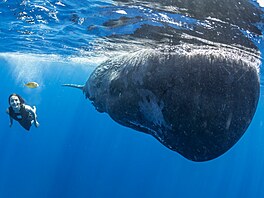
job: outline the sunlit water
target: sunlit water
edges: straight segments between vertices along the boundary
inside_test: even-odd
[[[254,15],[240,14],[240,18],[229,20],[228,13],[213,13],[209,16],[201,16],[201,13],[181,7],[172,6],[169,0],[159,4],[155,1],[100,1],[88,0],[84,1],[64,0],[51,1],[39,0],[1,0],[0,5],[0,73],[1,77],[0,104],[0,198],[44,198],[71,197],[78,198],[91,197],[95,198],[110,197],[117,198],[152,197],[229,197],[264,197],[264,154],[263,113],[264,107],[262,87],[257,111],[250,126],[240,141],[229,151],[217,159],[202,163],[195,163],[187,160],[178,154],[167,149],[151,136],[118,125],[105,114],[98,113],[79,90],[62,87],[61,84],[68,83],[84,84],[96,66],[111,57],[147,48],[166,48],[171,49],[180,42],[190,42],[205,43],[209,45],[221,44],[248,50],[261,58],[264,49],[262,33],[264,29],[262,20],[249,23],[246,17],[262,14],[263,1],[250,1],[256,9]],[[16,123],[9,129],[9,119],[5,111],[8,106],[7,98],[12,92],[20,93],[29,104],[36,105],[40,125],[37,129],[33,126],[29,134]],[[37,81],[41,86],[33,90],[25,87],[24,83],[30,81]],[[260,65],[260,77],[263,84],[263,71]]]

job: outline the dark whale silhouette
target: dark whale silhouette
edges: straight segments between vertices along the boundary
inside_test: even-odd
[[[84,86],[79,86],[90,100],[98,111],[108,113],[112,119],[120,124],[153,136],[168,148],[179,153],[186,158],[193,161],[207,161],[218,157],[230,149],[242,136],[251,122],[255,112],[259,98],[260,86],[258,73],[259,59],[253,55],[240,49],[222,47],[186,45],[177,46],[169,52],[160,49],[152,50],[144,50],[111,59],[98,66],[91,75]]]
[[[168,148],[179,153],[186,158],[193,161],[207,161],[218,157],[230,149],[241,137],[245,132],[252,120],[258,103],[260,88],[258,69],[260,64],[259,51],[256,45],[250,38],[257,37],[262,34],[255,24],[263,24],[263,12],[248,0],[173,0],[158,1],[154,0],[114,0],[119,6],[130,7],[138,6],[144,8],[142,12],[132,15],[110,18],[102,23],[100,27],[109,28],[106,40],[95,42],[96,53],[100,53],[100,48],[104,51],[127,51],[126,55],[111,58],[97,67],[91,75],[84,86],[68,85],[82,89],[98,111],[108,113],[112,119],[120,124],[151,135]],[[131,30],[130,24],[136,24],[134,30],[121,34],[116,34],[121,27],[125,30]],[[160,15],[167,16],[170,20],[160,17]],[[176,28],[173,24],[179,24]],[[89,31],[93,31],[93,27]]]

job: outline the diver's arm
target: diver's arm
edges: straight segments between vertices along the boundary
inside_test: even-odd
[[[39,125],[38,120],[37,122],[36,108],[34,105],[33,108],[28,105],[25,105],[25,107],[26,111],[30,112],[32,114],[35,126],[38,127]]]
[[[9,114],[9,109],[7,108],[6,112],[9,116],[10,120],[9,125],[11,128],[13,123],[13,119]]]
[[[12,127],[13,123],[13,118],[10,117],[12,116],[9,116],[10,120],[9,126]]]

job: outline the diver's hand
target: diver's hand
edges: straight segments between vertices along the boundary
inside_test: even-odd
[[[34,105],[32,109],[35,114],[36,114],[36,107]]]
[[[12,123],[9,123],[9,127],[11,128],[12,127]]]
[[[35,127],[39,127],[40,124],[36,121],[35,123]]]

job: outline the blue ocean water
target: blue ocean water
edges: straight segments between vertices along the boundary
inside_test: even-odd
[[[169,5],[160,5],[151,1],[102,1],[88,0],[84,1],[66,0],[49,1],[45,0],[1,0],[0,5],[0,73],[1,79],[0,102],[0,198],[53,198],[57,197],[72,198],[91,198],[178,197],[224,197],[228,198],[241,197],[264,197],[264,149],[263,118],[264,112],[263,87],[262,85],[258,107],[253,120],[246,132],[235,146],[219,158],[206,162],[199,163],[190,161],[163,146],[153,137],[122,126],[116,123],[106,114],[98,113],[91,103],[86,99],[80,90],[63,87],[60,84],[69,83],[84,84],[95,67],[108,58],[140,49],[176,41],[168,39],[171,32],[161,33],[156,41],[150,34],[147,40],[144,36],[128,37],[142,27],[148,26],[169,29],[173,32],[196,32],[195,36],[199,34],[204,35],[203,31],[225,27],[228,23],[233,30],[241,32],[254,43],[263,55],[263,38],[260,33],[264,31],[262,21],[246,26],[225,21],[221,18],[209,17],[205,20],[196,17],[181,7],[176,8]],[[17,122],[10,128],[8,123],[9,119],[5,111],[8,106],[8,96],[14,92],[22,95],[28,104],[36,105],[40,128],[32,127],[28,134]],[[36,80],[40,86],[35,89],[26,88],[23,83]],[[259,11],[263,11],[262,7],[255,1],[250,1]],[[263,85],[262,65],[260,66],[260,78]],[[235,38],[230,32],[230,37]]]

